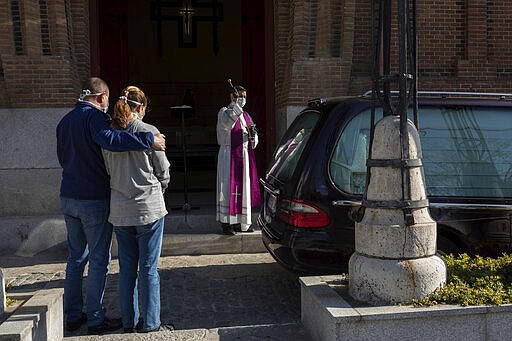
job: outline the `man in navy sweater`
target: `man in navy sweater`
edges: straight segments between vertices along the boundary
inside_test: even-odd
[[[64,306],[67,332],[76,330],[87,321],[88,334],[100,334],[118,329],[122,326],[120,320],[106,318],[103,300],[110,257],[112,226],[108,221],[110,192],[109,179],[104,163],[101,148],[113,151],[133,151],[150,149],[165,150],[165,135],[159,134],[154,136],[150,133],[131,133],[113,130],[110,126],[110,117],[106,112],[108,108],[109,88],[101,78],[93,77],[86,82],[74,109],[64,116],[57,126],[57,153],[60,164],[63,169],[60,194],[61,200],[61,210],[66,222],[68,251],[66,273]],[[82,281],[84,269],[89,261],[86,298],[87,314],[83,313]]]

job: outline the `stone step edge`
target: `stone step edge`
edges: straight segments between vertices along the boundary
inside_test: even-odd
[[[47,216],[32,216],[0,217],[0,229],[2,229],[2,237],[0,241],[0,254],[14,254],[22,256],[32,256],[51,249],[66,249],[66,229],[63,216],[49,215]],[[208,254],[231,253],[250,253],[267,252],[261,241],[261,231],[257,230],[252,233],[240,233],[234,236],[222,235],[220,226],[211,227],[203,229],[194,229],[175,227],[170,228],[167,223],[164,229],[163,255]]]
[[[15,309],[9,317],[5,321],[0,324],[0,339],[4,341],[17,340],[37,340],[60,341],[63,337],[63,298],[64,290],[60,288],[46,289],[37,291],[24,303]],[[27,297],[27,292],[23,294]]]
[[[263,253],[267,251],[262,241],[261,235],[261,231],[255,231],[251,233],[240,233],[233,236],[228,236],[220,234],[165,234],[162,243],[162,247],[161,256],[196,255],[231,254],[242,253]],[[113,237],[112,250],[112,255],[117,257],[117,242]]]

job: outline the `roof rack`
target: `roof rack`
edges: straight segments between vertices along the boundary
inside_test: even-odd
[[[307,102],[308,106],[309,107],[315,107],[320,106],[326,103],[328,101],[324,98],[318,98],[310,100]]]
[[[451,96],[472,96],[482,98],[493,98],[497,97],[500,99],[504,100],[508,99],[512,99],[512,93],[496,93],[474,92],[458,92],[452,91],[454,92],[448,91],[418,91],[418,95],[426,96],[439,97],[445,98]],[[373,90],[369,90],[364,92],[362,96],[367,97],[371,96]],[[397,94],[400,92],[396,90],[392,90],[391,93],[393,94]]]

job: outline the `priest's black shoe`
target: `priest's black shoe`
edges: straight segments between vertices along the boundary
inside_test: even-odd
[[[109,318],[105,317],[103,322],[99,325],[95,326],[89,326],[87,331],[88,335],[102,335],[102,334],[118,330],[122,327],[122,322],[120,318]]]
[[[254,230],[252,226],[249,227],[248,230],[244,231],[241,230],[241,224],[237,224],[233,225],[234,227],[234,231],[236,232],[249,233],[254,232]]]

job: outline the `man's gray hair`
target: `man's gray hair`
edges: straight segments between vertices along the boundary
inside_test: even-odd
[[[105,81],[98,77],[90,77],[83,83],[82,90],[80,97],[80,99],[87,99],[88,97],[92,97],[100,95],[100,94],[109,92],[109,90],[108,86]]]

